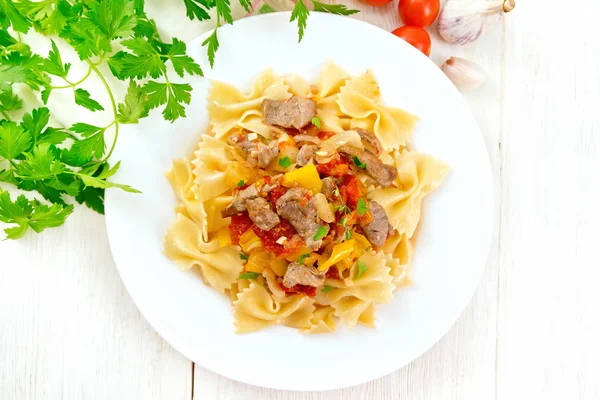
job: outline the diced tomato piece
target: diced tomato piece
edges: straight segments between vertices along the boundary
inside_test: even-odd
[[[270,191],[269,196],[270,194],[270,200],[273,207],[276,207],[276,203],[278,199],[286,193],[288,189],[282,186],[277,186],[277,187]]]
[[[298,284],[290,288],[285,287],[280,281],[281,280],[276,281],[278,285],[286,294],[290,294],[303,293],[310,297],[315,297],[316,295],[316,287],[309,286]]]
[[[351,207],[356,207],[357,203],[361,196],[361,193],[357,184],[357,181],[355,177],[351,175],[346,175],[344,178],[344,182],[342,186],[346,195],[346,204]]]
[[[242,235],[253,225],[253,221],[252,221],[247,213],[244,213],[231,216],[231,222],[229,228],[232,244],[239,245],[239,240]]]
[[[340,177],[346,175],[349,171],[349,167],[347,161],[344,159],[334,159],[329,162],[324,164],[317,164],[317,170],[321,175],[328,176]]]
[[[318,136],[321,140],[325,140],[330,138],[336,134],[334,132],[322,131],[323,132],[319,132]]]
[[[331,279],[339,279],[339,273],[337,267],[331,267],[327,270],[326,274],[326,278]]]
[[[266,251],[272,253],[278,258],[283,258],[297,252],[301,247],[303,243],[302,240],[293,240],[297,233],[293,226],[285,220],[281,220],[281,222],[269,231],[262,230],[255,225],[251,227],[255,233],[261,240]],[[277,243],[277,240],[283,236],[289,241],[284,245]]]

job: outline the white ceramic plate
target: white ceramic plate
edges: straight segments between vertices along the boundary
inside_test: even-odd
[[[201,37],[187,45],[191,54],[201,65],[207,77],[189,80],[194,89],[192,102],[187,108],[188,117],[171,124],[155,113],[121,135],[114,159],[124,161],[115,181],[131,184],[144,193],[138,196],[111,189],[106,196],[106,219],[111,248],[122,279],[138,308],[161,336],[180,352],[198,364],[224,376],[253,385],[292,390],[324,390],[356,385],[385,375],[409,363],[427,350],[447,332],[467,305],[476,287],[488,252],[493,221],[491,169],[480,131],[462,96],[431,61],[405,42],[374,26],[351,19],[316,13],[310,17],[303,43],[298,44],[295,24],[289,23],[290,13],[277,13],[244,19],[219,30],[220,48],[213,71],[209,68]],[[423,118],[413,141],[418,150],[429,153],[447,162],[453,169],[444,184],[426,200],[412,270],[414,286],[398,292],[391,304],[377,306],[377,329],[358,327],[350,332],[342,328],[329,335],[304,335],[291,328],[277,327],[246,335],[235,335],[229,299],[203,284],[198,274],[181,271],[162,254],[164,234],[175,216],[176,198],[164,176],[173,158],[189,155],[208,125],[206,98],[209,79],[217,79],[248,89],[253,79],[269,66],[280,74],[299,73],[312,81],[328,59],[355,74],[371,67],[378,78],[384,103],[407,109]]]

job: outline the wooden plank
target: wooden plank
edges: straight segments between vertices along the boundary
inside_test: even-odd
[[[289,392],[264,389],[236,382],[219,376],[196,365],[194,390],[195,398],[228,400],[247,399],[308,400],[399,399],[409,400],[418,399],[492,399],[495,392],[495,362],[498,256],[498,230],[495,229],[490,256],[482,277],[481,284],[468,308],[448,334],[425,355],[399,371],[369,383],[348,389],[318,393]],[[500,144],[501,126],[501,102],[503,79],[503,39],[504,23],[501,18],[495,18],[484,35],[474,44],[462,47],[445,44],[438,35],[435,26],[429,29],[432,36],[432,60],[439,66],[450,56],[461,56],[479,62],[491,77],[484,87],[466,95],[481,127],[490,157],[495,179],[496,209],[500,210],[502,152]],[[397,12],[397,3],[378,8],[366,6],[358,1],[349,1],[347,6],[362,9],[354,17],[376,25],[390,31],[402,25]]]
[[[64,227],[49,230],[40,235],[31,234],[17,242],[0,242],[0,399],[7,399],[185,399],[191,399],[191,363],[174,350],[159,337],[138,312],[122,284],[109,251],[103,218],[80,206]]]
[[[600,303],[598,244],[600,220],[598,173],[600,169],[600,57],[600,47],[595,30],[598,2],[582,1],[575,7],[557,7],[558,1],[540,7],[532,2],[522,2],[508,21],[506,37],[506,78],[512,83],[506,86],[503,121],[504,147],[512,149],[505,156],[503,212],[502,225],[498,353],[498,399],[600,399],[600,381],[597,376],[600,357],[598,313],[597,308]],[[567,38],[558,28],[566,23],[570,32]]]

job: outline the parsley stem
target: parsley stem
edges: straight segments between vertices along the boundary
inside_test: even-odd
[[[16,31],[18,40],[19,43],[23,42],[22,41],[22,37],[20,32],[18,31]]]
[[[6,112],[4,110],[0,109],[0,113],[3,115],[6,120],[10,121],[10,119]]]
[[[98,76],[102,82],[105,87],[107,91],[112,104],[112,108],[114,116],[114,120],[109,126],[113,124],[115,125],[115,134],[112,145],[108,154],[104,157],[103,162],[109,159],[113,152],[115,148],[119,133],[119,123],[117,119],[118,115],[117,110],[117,105],[111,89],[104,76],[94,64],[88,59],[84,60],[87,62],[90,67]]]
[[[88,78],[92,71],[91,65],[88,69],[87,73],[78,81],[73,83],[66,79],[67,78],[63,78],[63,79],[70,84],[69,85],[57,86],[50,86],[51,89],[60,89],[73,88],[78,85],[80,84]]]

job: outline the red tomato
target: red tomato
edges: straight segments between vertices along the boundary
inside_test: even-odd
[[[422,52],[429,57],[431,48],[431,40],[429,35],[423,28],[415,26],[404,26],[392,31],[393,34],[403,39]]]
[[[440,9],[440,0],[400,0],[398,7],[400,16],[406,25],[425,27],[430,26],[436,19]]]
[[[368,4],[374,6],[383,6],[388,4],[393,1],[391,0],[363,0]]]
[[[253,222],[250,218],[246,212],[242,214],[231,215],[231,222],[229,228],[231,239],[233,244],[237,245],[242,234],[252,227]]]
[[[344,181],[343,185],[339,190],[346,195],[346,203],[351,207],[356,207],[357,203],[361,196],[361,194],[355,177],[350,175],[344,176]]]

